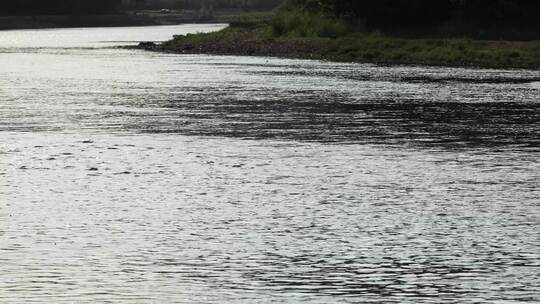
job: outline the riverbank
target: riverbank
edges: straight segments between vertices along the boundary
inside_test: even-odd
[[[126,14],[116,14],[112,15],[86,15],[70,16],[58,15],[36,16],[0,16],[0,30],[31,29],[59,28],[82,27],[104,27],[127,26],[136,26],[159,25],[158,20],[142,15],[142,16]]]
[[[204,34],[196,34],[176,36],[171,40],[159,45],[141,43],[140,48],[156,51],[162,51],[178,53],[189,53],[223,55],[260,56],[324,60],[340,62],[350,62],[384,64],[402,64],[493,68],[519,68],[536,69],[540,68],[540,41],[491,41],[464,39],[409,39],[392,37],[378,33],[352,33],[336,38],[310,37],[305,38],[284,36],[276,36],[267,22],[249,23],[236,22],[222,31]]]
[[[269,12],[250,12],[234,10],[216,12],[211,15],[202,15],[197,11],[170,11],[164,12],[147,10],[149,11],[128,11],[116,14],[100,15],[54,15],[32,16],[0,16],[0,30],[31,29],[58,28],[85,27],[107,27],[140,26],[173,25],[191,23],[228,23],[249,16],[255,16],[263,18],[269,15]]]

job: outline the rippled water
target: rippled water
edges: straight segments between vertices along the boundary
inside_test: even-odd
[[[143,40],[162,40],[179,33],[216,30],[220,25],[190,25],[169,27],[19,31],[0,32],[0,303],[295,303],[538,303],[540,299],[540,153],[540,71],[486,70],[419,67],[388,67],[265,58],[159,54],[111,47]]]

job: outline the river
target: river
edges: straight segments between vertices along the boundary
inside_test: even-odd
[[[391,66],[248,57],[165,54],[119,48],[140,41],[162,41],[176,34],[217,30],[223,25],[183,25],[179,26],[0,31],[0,303],[536,303],[540,302],[540,71]]]

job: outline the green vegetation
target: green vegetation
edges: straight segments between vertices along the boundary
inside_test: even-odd
[[[286,35],[276,35],[274,26],[266,24],[260,24],[248,26],[244,24],[237,24],[219,32],[204,34],[193,34],[185,36],[178,36],[157,48],[161,50],[184,53],[202,53],[226,55],[253,55],[326,60],[346,62],[353,62],[387,64],[405,64],[461,66],[528,68],[540,68],[540,41],[522,42],[496,41],[482,41],[456,38],[442,39],[408,39],[391,37],[380,33],[351,33],[337,38],[321,37],[310,31],[305,32],[293,30]]]
[[[343,36],[349,32],[349,28],[345,21],[339,18],[331,18],[320,12],[310,12],[303,10],[294,8],[289,10],[280,10],[271,20],[272,33],[276,36],[299,37],[315,37],[334,38]]]
[[[534,0],[287,0],[279,12],[280,14],[297,9],[314,14],[323,14],[330,18],[346,20],[351,28],[358,31],[379,31],[394,35],[416,38],[420,36],[425,37],[467,37],[476,39],[509,40],[528,40],[540,38],[540,1]]]
[[[351,8],[348,14],[343,14],[323,0],[291,0],[276,11],[270,19],[232,23],[226,30],[215,33],[177,36],[172,40],[159,46],[152,46],[151,49],[185,53],[200,53],[234,55],[252,55],[329,60],[333,61],[390,64],[407,64],[461,66],[526,68],[540,69],[540,41],[476,40],[465,35],[450,36],[419,31],[413,36],[398,31],[410,32],[411,28],[418,28],[420,23],[422,28],[433,28],[434,19],[422,21],[417,19],[412,26],[407,22],[401,27],[396,27],[391,30],[374,26],[360,17]],[[334,1],[342,4],[347,1]]]

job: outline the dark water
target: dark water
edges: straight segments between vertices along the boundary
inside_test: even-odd
[[[214,30],[221,26],[192,25],[171,27],[0,32],[0,303],[296,303],[540,303],[540,71],[394,67],[261,58],[160,54],[113,48],[139,40],[165,40],[173,34]]]

